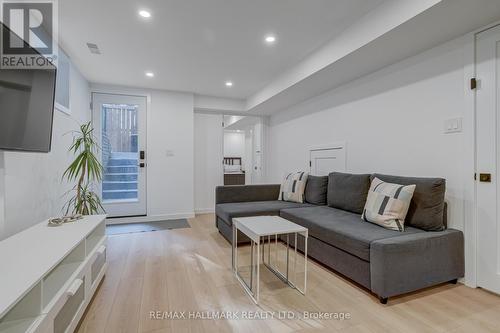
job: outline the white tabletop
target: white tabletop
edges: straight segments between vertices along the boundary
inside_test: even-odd
[[[238,230],[240,230],[246,235],[256,242],[258,242],[260,237],[272,235],[276,235],[292,233],[300,233],[306,236],[308,229],[278,216],[256,216],[252,217],[233,218],[233,222]]]

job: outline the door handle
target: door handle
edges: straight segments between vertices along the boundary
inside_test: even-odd
[[[139,167],[142,168],[143,168],[147,165],[143,162],[141,162],[140,164],[139,162]]]
[[[489,173],[480,173],[479,176],[479,181],[482,182],[486,182],[490,183],[491,181],[491,174]]]
[[[142,150],[141,149],[139,158],[142,160],[146,159],[145,158],[145,152],[146,151]]]

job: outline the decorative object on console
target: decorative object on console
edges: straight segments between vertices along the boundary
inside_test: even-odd
[[[362,217],[363,221],[374,223],[389,229],[404,232],[404,223],[416,185],[404,185],[389,183],[383,181],[375,177],[372,182],[369,191]]]
[[[299,171],[295,173],[291,173],[286,176],[281,185],[280,192],[278,200],[301,203],[305,202],[304,201],[304,194],[307,181],[308,177],[308,173]]]
[[[92,191],[92,185],[96,182],[100,182],[102,178],[103,167],[96,156],[99,148],[94,137],[92,123],[89,122],[80,126],[80,131],[75,131],[73,142],[69,150],[77,155],[75,159],[66,170],[63,175],[68,181],[77,181],[77,184],[71,189],[77,193],[66,203],[66,216],[70,212],[73,214],[92,215],[104,210],[99,197],[96,193]]]
[[[79,214],[75,214],[75,215],[64,216],[60,218],[55,218],[49,219],[48,224],[48,226],[60,226],[64,224],[65,223],[69,223],[74,222],[78,220],[83,219],[83,215]]]

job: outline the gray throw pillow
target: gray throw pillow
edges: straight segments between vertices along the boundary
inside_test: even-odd
[[[428,231],[440,231],[445,229],[444,213],[444,201],[446,186],[446,180],[442,178],[430,178],[408,177],[374,174],[371,178],[377,178],[383,181],[393,183],[404,185],[408,185],[415,184],[416,186],[404,224]]]
[[[353,174],[334,172],[329,174],[328,187],[328,206],[348,211],[359,214],[362,214],[366,201],[371,180],[370,179],[370,174]]]
[[[305,193],[305,201],[312,204],[319,205],[326,205],[327,201],[328,176],[315,176],[309,175],[306,186]]]

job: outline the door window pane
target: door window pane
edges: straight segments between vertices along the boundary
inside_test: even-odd
[[[102,188],[102,198],[104,202],[109,201],[138,201],[138,128],[137,124],[138,120],[138,105],[121,104],[102,104],[102,159],[104,170]]]

